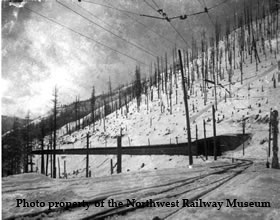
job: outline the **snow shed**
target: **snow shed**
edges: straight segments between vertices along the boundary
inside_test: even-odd
[[[234,150],[243,145],[243,142],[245,146],[251,138],[251,134],[224,134],[226,135],[221,135],[216,137],[217,152],[217,156],[221,156],[223,152]],[[194,141],[193,144],[193,149],[192,151],[194,155],[198,154],[199,155],[205,155],[204,139],[199,139],[197,145]],[[206,138],[207,152],[208,156],[214,156],[214,138],[212,137],[208,137],[210,138]],[[198,150],[197,148],[198,145]]]
[[[124,155],[188,155],[188,143],[180,143],[178,144],[150,145],[142,146],[121,146],[121,154]],[[220,156],[223,152],[235,149],[251,138],[251,134],[230,134],[228,135],[221,135],[216,137],[217,155]],[[58,155],[86,155],[87,153],[90,155],[117,155],[117,147],[96,147],[87,149],[86,148],[66,149],[58,149],[54,151]],[[192,151],[193,155],[205,155],[204,139],[199,139],[196,143],[196,141],[192,142]],[[207,152],[208,156],[212,156],[214,151],[214,142],[213,137],[206,138]],[[37,150],[32,152],[32,154],[53,154],[54,150]]]

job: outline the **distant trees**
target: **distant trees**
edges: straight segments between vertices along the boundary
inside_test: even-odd
[[[13,130],[3,138],[2,139],[2,176],[4,176],[16,174],[20,173],[23,167],[23,157],[24,149],[23,151],[24,144],[23,133],[21,129],[17,118],[14,118],[13,126]]]

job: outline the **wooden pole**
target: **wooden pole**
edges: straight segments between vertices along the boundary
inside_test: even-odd
[[[269,131],[268,146],[268,157],[270,157],[271,153],[271,129],[272,125],[271,127],[272,121],[271,111],[270,114],[269,127]]]
[[[46,170],[45,173],[47,177],[48,175],[48,166],[49,158],[49,154],[47,154],[46,159]],[[49,145],[47,145],[47,150],[49,150]]]
[[[279,167],[278,150],[278,131],[279,133],[278,126],[279,121],[278,116],[278,111],[276,110],[275,109],[272,113],[272,123],[273,141],[273,147],[272,152],[273,150],[272,164],[272,168],[279,169],[280,167]]]
[[[86,163],[86,176],[88,179],[89,175],[88,177],[89,171],[89,133],[87,133],[87,148]]]
[[[53,178],[56,178],[56,156],[55,152],[56,148],[56,132],[57,126],[56,128],[57,124],[57,99],[58,93],[57,95],[58,91],[56,86],[55,88],[54,95],[54,132],[53,147],[54,151],[53,156]]]
[[[217,153],[216,138],[216,124],[215,113],[215,109],[214,105],[212,105],[213,121],[213,133],[214,137],[213,135],[214,147],[214,160],[217,160]]]
[[[122,149],[121,136],[118,136],[117,139],[117,173],[121,173],[122,167]]]
[[[181,73],[183,93],[184,93],[184,99],[186,115],[187,128],[188,136],[188,145],[189,163],[190,167],[193,163],[192,153],[191,146],[191,133],[190,122],[189,115],[188,102],[188,98],[186,92],[184,76],[182,59],[181,52],[182,51],[178,50],[180,62]]]
[[[245,146],[244,141],[245,137],[244,139],[245,133],[245,120],[243,115],[242,122],[242,126],[243,130],[242,128],[243,132],[242,140],[243,142],[243,157],[245,154]]]
[[[112,176],[113,173],[113,160],[111,158],[110,162],[111,174]]]
[[[66,160],[64,160],[64,177],[67,179],[66,164]]]
[[[198,128],[196,124],[196,158],[198,158]]]
[[[204,135],[204,148],[206,160],[208,160],[208,151],[207,147],[206,134],[206,124],[204,119],[203,121]]]
[[[58,177],[60,178],[61,177],[60,174],[60,164],[59,157],[57,157],[58,161]]]
[[[54,174],[53,169],[53,164],[52,159],[53,161],[53,156],[54,155],[50,154],[50,168],[51,178],[53,178],[53,172]],[[51,151],[53,149],[51,145]]]
[[[42,152],[41,157],[41,174],[44,174],[45,173],[45,169],[44,164],[45,163],[44,160],[44,156],[43,152],[44,148],[44,139],[42,136],[41,143],[41,148]]]

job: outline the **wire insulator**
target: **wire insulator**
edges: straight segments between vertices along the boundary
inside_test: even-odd
[[[185,14],[186,15],[182,15],[181,14],[180,19],[183,20],[187,19],[187,15]]]
[[[157,12],[161,14],[163,13],[163,10],[162,9],[158,9]]]

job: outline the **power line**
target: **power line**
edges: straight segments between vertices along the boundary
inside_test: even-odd
[[[150,15],[142,14],[134,12],[133,12],[126,10],[122,9],[107,5],[102,4],[89,1],[85,0],[84,1],[84,2],[97,5],[105,7],[116,10],[122,12],[131,14],[139,16],[150,17],[160,19],[164,19],[161,17],[157,17]],[[153,8],[151,9],[154,9],[152,5],[148,5],[151,7]]]
[[[152,1],[157,8],[159,8],[158,4],[154,1],[156,0],[152,0]]]
[[[207,9],[210,10],[211,10],[215,8],[220,6],[230,0],[226,0],[222,2]]]
[[[143,0],[144,2],[145,3],[152,9],[156,11],[157,12],[159,11],[150,4],[150,3],[145,0]],[[157,6],[156,6],[156,7],[160,8]]]
[[[110,24],[109,24],[96,16],[92,13],[83,7],[78,5],[79,4],[76,4],[78,7],[85,11],[89,14],[97,19],[102,21],[103,22],[107,25],[111,27],[113,29],[115,28]],[[133,44],[134,47],[135,45],[139,47],[138,49],[143,48],[140,50],[145,50],[143,51],[147,53],[145,48],[142,47],[142,46],[135,43],[127,40],[123,38],[121,38]],[[155,57],[157,56],[153,55],[153,54],[152,50],[150,53],[152,54],[149,54]],[[117,30],[118,32],[123,34],[123,32],[118,30]],[[95,24],[94,21],[93,23]],[[148,49],[147,51],[149,52]]]
[[[115,52],[133,60],[146,66],[150,66],[145,63],[133,57],[115,49],[92,38],[77,31],[63,24],[42,14],[31,9],[27,7],[24,7],[24,8],[41,17],[47,19],[47,20],[52,22],[62,27],[79,35],[100,45]]]
[[[135,47],[152,56],[156,58],[157,56],[152,53],[146,49],[137,45],[138,44],[133,43],[130,41],[118,35],[111,31],[96,23],[90,19],[74,10],[66,5],[59,1],[56,1],[60,4],[74,13],[85,19],[91,23],[108,32],[118,38]]]
[[[164,17],[165,17],[167,21],[175,31],[186,44],[189,48],[189,44],[188,43],[181,34],[175,27],[171,22],[168,17],[166,13],[162,12],[164,11],[158,7],[158,10],[154,9],[154,10],[160,14]],[[143,1],[147,4],[148,4],[146,0]]]
[[[83,2],[89,3],[101,6],[115,10],[116,10],[123,13],[132,20],[140,24],[150,31],[151,32],[160,37],[161,38],[165,39],[167,41],[172,44],[174,44],[174,42],[173,42],[164,36],[158,33],[152,29],[150,28],[145,24],[130,16],[129,14],[132,14],[140,16],[140,14],[138,13],[131,12],[123,9],[121,8],[117,8],[110,4],[111,5],[107,5],[93,2],[84,0]]]
[[[76,3],[75,3],[78,7],[86,11],[92,16],[98,20],[99,20],[111,28],[114,28],[114,26],[110,24],[103,19],[101,19],[92,13],[91,13],[83,7]]]
[[[175,27],[171,22],[168,22],[171,26],[181,38],[187,45],[189,48],[189,44],[188,43],[181,34]]]
[[[118,8],[108,5],[103,4],[90,1],[84,0],[82,1],[84,2],[97,5],[108,8],[116,10],[122,12],[136,15],[140,16],[140,14],[135,12],[128,11],[123,9]]]
[[[141,25],[145,27],[145,28],[159,37],[166,40],[167,41],[172,44],[174,44],[174,42],[173,42],[164,36],[155,31],[149,27],[145,24],[139,21],[135,18],[124,12],[124,14],[132,20]]]
[[[204,6],[199,0],[197,0],[202,7],[203,7],[205,12],[209,18],[209,19],[214,27],[215,25],[210,15],[209,14],[209,9],[207,7],[206,2]]]
[[[201,14],[207,13],[208,15],[209,11],[210,11],[214,9],[227,2],[229,0],[226,0],[218,4],[208,8],[206,4],[203,0],[204,4],[204,5],[199,1],[198,1],[204,9],[203,11],[200,11],[189,14],[185,14],[171,17],[169,17],[170,20],[175,19],[181,18],[179,19],[183,20],[187,18],[187,17],[194,16]],[[212,23],[213,23],[212,19],[210,18]]]

